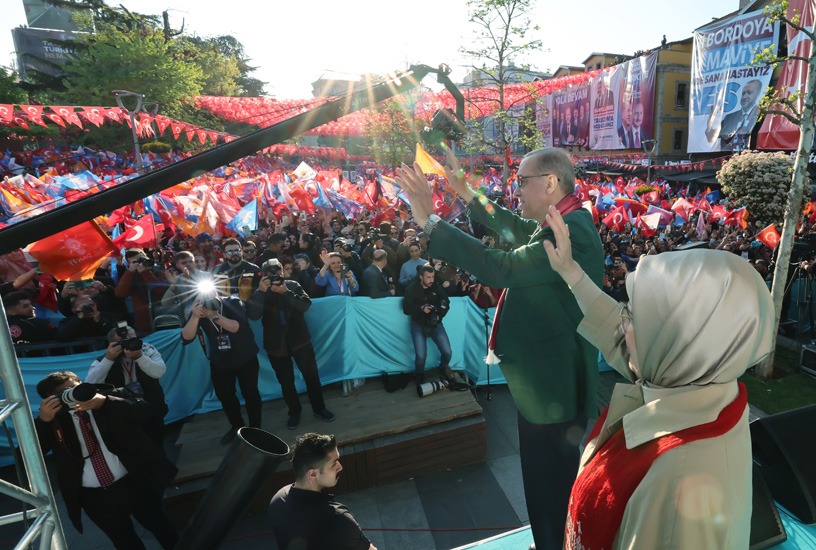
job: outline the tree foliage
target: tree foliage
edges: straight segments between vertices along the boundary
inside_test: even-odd
[[[717,174],[717,179],[730,199],[738,206],[745,207],[756,220],[759,228],[771,223],[781,227],[785,219],[785,211],[792,180],[793,158],[784,152],[771,153],[767,152],[745,151],[730,158]],[[810,180],[805,182],[805,194],[809,196]]]
[[[532,110],[525,107],[523,103],[510,104],[505,97],[505,86],[518,80],[519,73],[529,72],[530,68],[526,65],[515,66],[513,62],[523,60],[532,53],[540,51],[543,45],[542,40],[530,37],[541,29],[531,23],[530,14],[533,4],[532,0],[468,0],[469,20],[475,30],[471,45],[460,49],[461,53],[474,61],[470,66],[476,85],[496,86],[498,90],[497,109],[490,115],[496,125],[496,131],[491,133],[495,138],[495,142],[485,141],[483,123],[475,123],[473,130],[482,130],[471,137],[470,149],[478,149],[480,145],[494,148],[494,152],[503,152],[511,143],[527,140],[525,144],[528,148],[535,139],[535,127]],[[505,165],[505,178],[508,173]]]
[[[370,115],[367,120],[366,132],[370,140],[368,151],[374,158],[376,162],[396,167],[403,162],[410,163],[413,158],[416,143],[419,139],[417,130],[419,122],[415,120],[410,110],[397,99],[392,99],[387,101],[380,102],[369,109]]]

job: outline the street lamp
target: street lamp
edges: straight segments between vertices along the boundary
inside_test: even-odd
[[[136,124],[135,115],[143,109],[144,103],[144,95],[126,90],[114,90],[113,92],[118,106],[128,113],[131,123],[132,136],[134,144],[138,175],[143,175],[145,171],[141,154],[138,137],[136,129]],[[127,108],[124,104],[125,98],[135,98],[136,104],[133,110]]]
[[[641,145],[643,149],[648,155],[647,178],[647,182],[651,184],[651,178],[652,156],[654,153],[658,144],[658,140],[652,139],[647,140],[642,140]]]

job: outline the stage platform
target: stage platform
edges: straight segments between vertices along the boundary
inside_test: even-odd
[[[328,423],[313,416],[305,395],[300,398],[305,404],[300,424],[296,430],[286,429],[287,408],[282,400],[267,402],[263,406],[262,428],[276,435],[291,446],[299,434],[308,432],[331,433],[336,436],[344,469],[335,492],[340,494],[425,474],[485,461],[487,454],[486,424],[481,408],[470,391],[458,392],[443,390],[423,398],[418,397],[413,383],[393,393],[387,393],[376,378],[345,397],[339,388],[323,388],[327,408],[335,414],[335,421]],[[222,410],[196,416],[184,425],[177,441],[179,474],[165,496],[166,507],[179,524],[183,524],[208,486],[228,449],[218,442],[229,426]],[[294,480],[289,461],[283,461],[253,503],[251,510],[256,512],[264,510],[271,496],[282,486]]]

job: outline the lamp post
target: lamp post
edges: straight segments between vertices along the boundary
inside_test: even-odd
[[[647,140],[642,140],[641,145],[643,149],[648,155],[647,178],[647,182],[651,184],[651,178],[652,156],[654,153],[658,144],[658,140],[652,139]]]
[[[139,175],[143,175],[145,171],[141,154],[138,137],[136,129],[136,124],[135,115],[142,110],[144,103],[144,95],[126,90],[114,90],[113,92],[118,106],[127,112],[130,118],[132,134],[134,145],[137,168]],[[132,110],[125,107],[124,102],[125,98],[135,98],[136,104],[135,108]],[[157,106],[157,104],[152,104]]]

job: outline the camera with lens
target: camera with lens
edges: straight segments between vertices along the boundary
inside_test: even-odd
[[[141,264],[143,267],[148,268],[152,268],[155,266],[155,262],[153,259],[147,258],[141,257],[143,258],[138,258],[132,261],[131,263],[137,264]]]
[[[348,253],[352,252],[353,248],[352,244],[346,243],[341,246],[341,250]]]
[[[94,314],[96,310],[95,309],[94,305],[90,304],[86,304],[81,307],[81,311],[83,314],[90,315]]]
[[[435,327],[439,325],[441,321],[441,317],[440,316],[437,308],[433,305],[427,305],[431,310],[426,314],[428,315],[427,322],[430,327]]]
[[[137,351],[141,350],[143,345],[143,341],[138,337],[132,337],[123,339],[118,342],[125,351]]]
[[[444,389],[448,389],[449,381],[446,379],[440,378],[440,379],[423,383],[423,384],[417,386],[416,390],[419,397],[424,397],[430,395],[435,392]]]
[[[214,311],[219,311],[221,303],[219,299],[216,295],[207,295],[201,297],[200,303],[201,307],[207,310]]]
[[[80,403],[91,400],[96,395],[97,391],[96,387],[92,384],[88,383],[82,383],[76,386],[62,390],[58,395],[59,399],[68,407],[73,407]]]
[[[268,278],[271,284],[276,285],[280,284],[284,281],[284,277],[281,274],[281,267],[276,265],[265,265],[262,270],[262,276]]]

